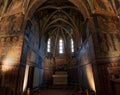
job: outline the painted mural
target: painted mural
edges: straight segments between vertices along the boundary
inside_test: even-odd
[[[99,33],[98,36],[99,50],[100,48],[99,55],[97,56],[106,57],[119,56],[120,52],[119,53],[119,48],[120,46],[117,44],[119,44],[118,40],[115,35],[114,33],[114,35],[110,34],[103,33]]]
[[[2,15],[6,16],[10,14],[15,14],[17,9],[18,10],[20,11],[18,12],[23,12],[23,6],[22,8],[23,4],[23,0],[8,0],[6,1],[4,7],[5,5],[4,14]]]
[[[120,53],[119,48],[120,48],[119,41],[119,36],[118,38],[119,34],[119,26],[116,24],[120,21],[119,20],[114,18],[115,17],[107,17],[98,15],[96,19],[96,25],[97,29],[96,27],[98,33],[97,34],[97,38],[98,42],[95,44],[99,43],[99,46],[96,50],[97,53],[98,51],[97,55],[98,57],[102,56],[100,57],[108,57],[119,56]],[[118,35],[117,37],[115,36]]]
[[[4,89],[1,89],[4,94],[6,93],[8,95],[9,92],[9,95],[14,95],[15,94],[15,90],[16,90],[16,83],[18,82],[16,81],[17,80],[17,74],[18,74],[18,67],[15,66],[4,66],[4,65],[2,65],[2,72],[4,72],[4,74],[0,72],[1,75],[1,84],[0,84],[0,87],[4,88]],[[6,89],[6,90],[5,90]]]
[[[112,81],[120,79],[120,74],[119,76],[120,72],[120,67],[109,67],[107,68],[108,70],[110,80],[114,80]]]
[[[5,37],[0,37],[0,47],[1,45],[0,54],[0,60],[1,64],[18,64],[20,60],[20,56],[21,52],[20,51],[21,49],[20,44],[20,40],[18,40],[22,37],[16,36],[9,36]]]
[[[15,95],[16,88],[18,75],[18,66],[20,63],[22,46],[23,38],[23,34],[21,34],[21,28],[23,20],[23,15],[21,13],[17,13],[19,14],[11,15],[6,17],[1,17],[0,20],[0,69],[1,67],[0,74],[1,78],[0,78],[1,80],[0,89],[1,87],[0,91],[0,95],[2,92],[2,95]],[[4,11],[2,9],[2,16],[3,16]],[[6,0],[1,0],[4,1]]]
[[[7,17],[2,18],[1,22],[0,23],[1,27],[0,25],[0,35],[1,35],[5,34],[3,35],[7,34],[5,35],[11,34],[9,35],[16,34],[20,33],[20,29],[22,24],[23,19],[23,15],[20,13],[18,13],[18,14]],[[16,23],[17,23],[17,24],[16,25]]]
[[[120,0],[114,0],[114,4],[113,5],[118,12],[120,12]]]
[[[114,33],[118,33],[119,32],[119,28],[118,23],[119,25],[119,19],[118,19],[114,17],[107,17],[98,15],[96,19],[97,21],[97,23],[98,27],[97,25],[98,30],[97,28],[98,31],[108,32],[111,33],[109,32]]]
[[[94,9],[93,13],[101,14],[105,14],[109,15],[109,12],[111,15],[115,15],[115,13],[114,9],[112,5],[112,2],[108,0],[93,0]]]
[[[16,9],[21,7],[22,5],[22,1],[24,0],[9,0],[9,2],[7,2],[6,12],[7,11],[8,11]]]
[[[35,73],[33,77],[33,84],[32,82],[33,87],[35,87],[39,86],[40,82],[42,81],[43,73],[42,62],[43,60],[41,56],[44,58],[44,48],[45,41],[41,41],[41,43],[39,38],[40,36],[39,32],[42,30],[47,19],[50,15],[47,15],[52,11],[47,11],[49,10],[39,12],[40,14],[40,18],[34,17],[41,20],[37,21],[39,22],[32,20],[32,25],[28,27],[25,32],[26,32],[24,42],[24,46],[22,43],[23,43],[23,39],[24,31],[22,31],[23,21],[24,17],[29,6],[32,6],[32,2],[29,1],[35,1],[39,2],[41,0],[0,0],[0,95],[3,91],[2,95],[19,95],[21,94],[22,90],[19,91],[19,89],[22,89],[24,75],[25,65],[31,65],[31,64],[27,64],[27,60],[32,63],[32,65],[32,67],[36,70],[32,71]],[[96,30],[96,34],[97,38],[93,39],[98,41],[98,43],[92,43],[97,45],[97,49],[95,46],[95,50],[96,54],[95,53],[96,58],[111,58],[115,57],[115,58],[120,56],[120,20],[118,14],[119,16],[120,10],[120,0],[86,0],[83,4],[86,11],[88,9],[90,13],[90,16],[95,20]],[[78,72],[76,68],[79,64],[79,77],[82,77],[80,81],[82,82],[85,87],[89,87],[90,89],[95,90],[93,86],[94,83],[92,79],[92,81],[88,81],[89,76],[92,76],[92,73],[89,74],[88,72],[92,72],[92,65],[90,64],[93,59],[94,55],[95,54],[91,53],[91,49],[92,45],[91,46],[89,42],[84,43],[86,44],[81,43],[79,43],[83,45],[81,49],[78,56],[79,61],[76,65],[77,62],[74,57],[72,58],[67,58],[71,60],[68,62],[70,67],[69,69],[72,74],[71,73],[71,80],[74,74],[77,76],[76,72]],[[106,66],[102,65],[94,67],[96,69],[96,74],[98,74],[100,81],[99,80],[95,81],[102,84],[108,85],[110,84],[107,78],[108,78],[107,73],[109,73],[111,79],[115,77],[117,77],[120,72],[119,67],[119,62],[116,64],[111,62],[111,64]],[[79,31],[85,31],[80,28],[85,26],[79,26],[81,22],[81,20],[83,21],[84,20],[82,16],[79,12],[77,13],[72,9],[68,9],[70,10],[63,9],[73,20],[73,21],[79,29]],[[46,74],[47,79],[51,78],[51,76],[53,72],[51,68],[48,70],[46,66],[45,76]],[[45,61],[49,62],[43,65],[46,65],[52,67],[55,60],[55,59],[50,60],[45,57]],[[107,85],[105,90],[101,90],[102,92],[107,91],[109,87]],[[61,69],[63,65],[59,64],[57,69]],[[67,20],[68,20],[67,16],[59,15]],[[62,61],[66,62],[66,60],[62,59],[59,60],[60,64]],[[50,21],[54,21],[52,19],[53,19],[58,15],[55,15]],[[87,39],[85,35],[83,43]],[[22,65],[19,70],[18,69],[20,64],[23,64]],[[17,94],[16,93],[15,94],[16,88],[19,93]],[[76,4],[76,6],[79,1],[75,0]],[[112,16],[116,16],[114,17],[108,17],[107,15]],[[22,58],[20,58],[21,56],[21,50],[22,52]],[[19,78],[18,76],[18,72],[23,74],[19,74]],[[113,73],[118,75],[113,76]],[[85,0],[81,0],[80,3],[81,2],[85,1]],[[80,66],[85,65],[87,66],[82,67]],[[90,10],[88,5],[90,5]],[[88,4],[85,3],[88,1]],[[38,22],[40,23],[38,26]],[[19,72],[20,69],[21,72]],[[112,95],[111,92],[110,95]],[[80,14],[79,16],[77,15]],[[40,26],[40,31],[39,29]],[[75,35],[74,38],[76,37]],[[90,45],[91,47],[88,46]],[[61,66],[60,68],[58,67]],[[98,88],[99,90],[99,85]],[[18,84],[18,88],[17,87]]]
[[[1,0],[0,3],[1,7],[0,5],[0,15],[2,15],[4,17],[10,15],[16,14],[19,13],[23,13],[27,10],[28,6],[29,5],[31,0]],[[17,10],[17,11],[16,12],[16,10]]]
[[[5,1],[3,0],[1,0],[0,3],[0,17],[2,13],[3,12],[4,6]]]
[[[17,81],[14,80],[17,80],[18,70],[17,64],[18,65],[20,64],[20,60],[21,50],[22,49],[21,46],[21,40],[19,40],[23,37],[21,35],[21,37],[17,35],[18,36],[13,35],[15,36],[3,36],[1,37],[0,35],[0,48],[1,46],[0,51],[0,66],[2,71],[0,71],[1,80],[2,84],[0,84],[1,89],[0,92],[1,93],[3,93],[3,95],[6,93],[7,95],[9,92],[9,95],[13,95],[15,94],[16,86]]]

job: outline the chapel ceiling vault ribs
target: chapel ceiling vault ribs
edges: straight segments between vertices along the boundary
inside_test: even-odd
[[[84,18],[82,14],[81,15],[81,11],[76,8],[76,6],[74,6],[71,2],[65,1],[55,2],[57,1],[50,1],[46,2],[41,6],[38,8],[34,14],[34,16],[37,20],[40,26],[40,37],[41,39],[44,35],[46,38],[51,37],[52,39],[55,43],[54,42],[54,47],[52,48],[55,48],[56,47],[58,42],[57,41],[61,35],[62,39],[63,37],[65,44],[67,41],[67,39],[73,39],[74,37],[75,42],[79,41],[80,39],[80,35],[81,37],[83,33],[80,32],[82,32],[80,26],[82,22],[83,25],[84,19]]]
[[[56,33],[56,31],[61,30],[63,34],[61,35],[65,36],[66,34],[66,33],[71,36],[74,36],[72,35],[74,31],[75,36],[76,34],[77,39],[79,39],[79,34],[80,36],[79,29],[79,24],[84,21],[84,19],[80,12],[72,3],[68,2],[66,4],[65,0],[63,3],[62,1],[57,3],[58,2],[49,1],[45,3],[39,8],[38,9],[34,15],[38,20],[40,18],[39,22],[40,24],[40,29],[41,33],[40,34],[41,36],[47,32],[49,32],[49,35]]]
[[[59,2],[68,2],[68,1],[72,3],[77,7],[78,7],[78,10],[80,10],[84,16],[89,17],[89,14],[101,14],[111,16],[118,16],[116,15],[120,14],[120,0],[58,0],[56,1]],[[34,0],[0,0],[0,16],[7,16],[15,14],[20,12],[25,13],[27,9],[31,7],[30,6],[36,2],[40,3],[42,2],[46,2],[47,0],[38,0],[40,1]],[[49,0],[51,2],[55,2],[56,0]],[[91,9],[91,13],[90,11]]]

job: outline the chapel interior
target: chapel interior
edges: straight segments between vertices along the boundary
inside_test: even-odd
[[[120,95],[120,0],[0,0],[0,95]]]

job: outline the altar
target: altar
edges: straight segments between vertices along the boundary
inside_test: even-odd
[[[63,71],[58,71],[57,73],[56,71],[54,75],[52,75],[53,79],[53,85],[67,85],[68,81],[68,76],[67,72]]]

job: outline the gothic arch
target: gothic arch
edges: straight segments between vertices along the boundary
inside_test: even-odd
[[[23,26],[23,30],[25,25],[26,25],[27,19],[31,19],[31,18],[37,9],[41,6],[43,6],[41,5],[48,1],[49,0],[35,0],[33,1],[32,1],[27,10],[25,14],[24,24],[26,24],[24,25]],[[84,1],[78,0],[69,0],[67,1],[71,3],[76,7],[69,7],[75,9],[76,10],[81,14],[83,15],[84,21],[85,23],[86,19],[91,18],[88,10],[86,6],[83,2]],[[40,11],[42,8],[45,9],[43,8],[47,8],[47,7],[42,7],[41,9],[40,7]],[[58,7],[52,7],[51,8],[55,9]],[[48,9],[49,7],[48,5],[48,7]],[[74,26],[73,24],[72,26]],[[76,32],[77,34],[77,31]]]
[[[44,3],[49,0],[37,0],[39,1],[34,0],[30,5],[26,13],[25,18],[26,19],[31,17],[38,7],[39,7]],[[75,5],[82,14],[84,18],[85,19],[90,17],[90,15],[86,7],[82,1],[80,0],[68,0],[68,2],[70,2]]]

